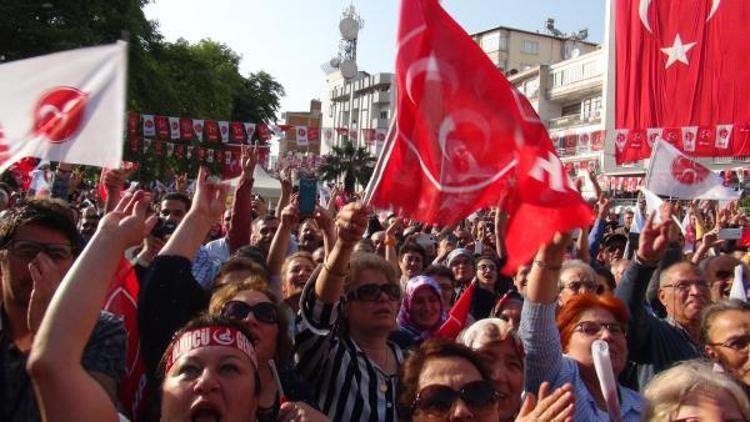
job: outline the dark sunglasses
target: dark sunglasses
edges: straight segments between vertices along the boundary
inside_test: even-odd
[[[29,240],[14,240],[9,243],[8,250],[14,255],[20,258],[30,260],[36,257],[38,253],[43,252],[55,261],[68,259],[72,257],[74,253],[73,247],[68,244],[64,244],[42,243]]]
[[[251,312],[257,321],[269,324],[276,324],[278,321],[278,316],[276,307],[273,303],[267,302],[263,302],[253,305],[249,305],[241,301],[229,301],[223,306],[221,315],[227,318],[235,320],[244,320]]]
[[[370,302],[377,301],[380,296],[381,292],[385,293],[391,300],[401,300],[401,291],[398,285],[388,283],[384,284],[376,284],[365,284],[352,291],[348,292],[346,296],[348,300],[356,300]]]
[[[458,398],[462,399],[465,404],[475,413],[480,414],[491,409],[497,401],[499,396],[494,387],[490,382],[482,380],[466,383],[459,391],[454,390],[448,386],[435,384],[427,386],[418,392],[412,406],[412,412],[420,411],[427,415],[438,416],[442,416],[449,412]]]

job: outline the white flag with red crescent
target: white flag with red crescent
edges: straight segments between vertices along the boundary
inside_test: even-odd
[[[4,171],[16,161],[24,157],[38,157],[46,160],[105,167],[120,167],[124,144],[127,53],[127,44],[122,41],[115,44],[74,50],[26,59],[0,65],[0,122],[5,138],[0,140],[0,172]]]
[[[672,145],[662,140],[657,140],[654,146],[653,156],[651,160],[646,188],[656,194],[682,199],[719,199],[730,200],[739,198],[739,193],[723,185],[723,179],[706,167],[685,155]]]

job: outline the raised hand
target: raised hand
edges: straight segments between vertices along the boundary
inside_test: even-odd
[[[134,193],[128,191],[121,199],[113,211],[104,216],[100,221],[95,237],[101,237],[105,236],[111,239],[117,239],[121,244],[125,248],[139,244],[150,231],[157,220],[157,216],[153,215],[146,219],[146,212],[150,199],[150,195],[141,190]]]
[[[337,217],[336,221],[337,233],[338,239],[346,244],[352,245],[361,239],[368,225],[369,215],[367,208],[362,202],[354,202],[348,204],[342,208]]]
[[[650,214],[643,228],[639,237],[639,244],[637,256],[642,262],[654,265],[659,262],[665,253],[669,242],[669,230],[672,224],[671,211],[667,211],[665,207],[665,213],[662,213],[662,223],[654,225],[655,211]]]
[[[242,145],[241,150],[241,161],[242,173],[241,177],[248,179],[252,179],[254,172],[258,159],[257,147],[255,146],[251,147],[246,145]]]
[[[538,397],[535,397],[533,393],[528,393],[519,412],[516,422],[557,421],[573,421],[573,416],[575,412],[575,398],[573,388],[571,384],[566,384],[556,389],[550,394],[550,383],[544,382],[540,387]]]
[[[291,229],[299,220],[299,203],[298,196],[294,195],[289,204],[285,206],[282,210],[280,220],[280,224],[286,227]]]
[[[600,194],[597,203],[597,216],[600,220],[605,218],[608,215],[611,204],[611,200],[604,195],[604,194]]]
[[[199,214],[212,223],[217,220],[220,219],[226,208],[225,200],[229,186],[218,181],[213,181],[209,179],[208,170],[202,166],[199,171],[196,186],[196,190],[190,211],[192,213]]]
[[[396,217],[386,230],[385,232],[386,236],[386,239],[391,239],[395,240],[399,237],[396,235],[403,229],[404,225],[404,220],[400,217]]]
[[[316,205],[316,207],[313,216],[319,228],[324,231],[332,230],[334,226],[334,222],[330,212],[326,209]]]
[[[119,198],[119,196],[124,187],[125,181],[134,174],[137,168],[135,167],[128,167],[130,168],[114,169],[105,169],[103,176],[103,184],[109,198],[110,197]]]

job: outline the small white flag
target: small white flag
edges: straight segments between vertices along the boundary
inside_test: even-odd
[[[152,137],[156,135],[156,131],[155,124],[154,115],[147,115],[143,114],[143,137]]]
[[[733,124],[720,124],[722,125],[717,125],[715,146],[716,148],[727,149],[729,146],[729,142],[732,134],[733,128]]]
[[[204,124],[204,120],[200,119],[193,119],[192,123],[193,125],[193,129],[199,142],[203,142]]]
[[[296,141],[298,146],[304,146],[308,145],[308,141],[307,128],[306,126],[296,126]]]
[[[723,179],[704,166],[692,160],[672,145],[660,139],[655,145],[651,161],[646,186],[649,190],[657,194],[680,199],[738,199],[740,194],[727,187],[723,186]]]
[[[80,49],[11,62],[0,65],[0,125],[4,130],[5,139],[0,141],[7,144],[7,149],[0,154],[0,174],[22,157],[33,157],[62,162],[116,168],[121,164],[123,151],[125,124],[125,86],[127,70],[127,44],[123,42],[109,45]]]
[[[168,117],[170,128],[170,135],[171,139],[175,140],[180,138],[180,127],[179,118],[175,117]]]
[[[682,127],[682,142],[684,151],[689,152],[694,152],[695,150],[696,140],[697,136],[698,128],[697,126],[693,126],[689,127]]]
[[[618,151],[622,152],[627,144],[629,129],[617,129],[615,132],[615,144]]]
[[[229,140],[229,122],[227,121],[219,121],[218,124],[222,142],[226,144]]]
[[[663,137],[663,128],[651,128],[647,129],[647,141],[650,148],[653,148],[654,144],[658,139],[662,139]]]

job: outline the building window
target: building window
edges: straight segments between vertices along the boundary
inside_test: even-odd
[[[381,119],[387,119],[388,117],[388,112],[386,111],[381,111],[379,117]]]
[[[525,40],[524,39],[522,49],[522,53],[533,55],[538,55],[539,51],[539,44],[537,41]]]
[[[480,43],[481,48],[486,52],[493,52],[498,50],[500,41],[500,34],[496,32],[496,33],[487,34],[482,37]]]
[[[505,72],[507,68],[507,60],[499,60],[498,64],[497,65],[499,69],[503,72]]]
[[[601,117],[602,99],[601,95],[596,97],[585,99],[582,103],[582,118],[586,120],[594,120]]]
[[[503,51],[507,51],[508,47],[508,39],[507,34],[503,33],[499,33],[499,44],[498,46],[499,50]]]
[[[580,103],[576,103],[574,104],[567,105],[563,107],[562,106],[561,115],[562,116],[569,116],[580,115],[581,111],[581,105]]]

